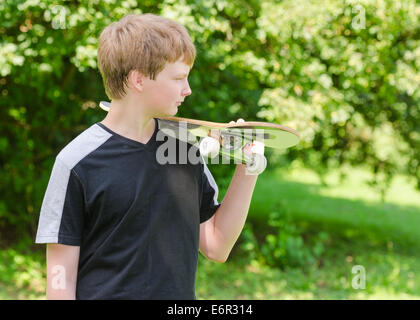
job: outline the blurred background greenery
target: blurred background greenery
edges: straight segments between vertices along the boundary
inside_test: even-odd
[[[420,2],[413,0],[398,1],[386,0],[231,0],[101,1],[5,0],[0,4],[0,299],[45,299],[45,246],[34,245],[40,207],[55,157],[60,149],[87,127],[103,119],[104,113],[97,107],[99,100],[107,100],[96,62],[97,38],[105,26],[129,13],[156,13],[175,20],[186,26],[197,48],[197,58],[189,78],[193,93],[180,110],[179,116],[222,122],[238,119],[278,122],[301,132],[301,141],[297,146],[282,152],[268,151],[269,167],[258,179],[246,227],[226,264],[216,264],[200,257],[197,278],[197,298],[203,299],[323,299],[420,298],[420,170]],[[219,202],[223,199],[235,165],[209,165],[220,189]],[[358,274],[354,272],[354,266],[363,266],[366,274],[365,287],[355,285]]]

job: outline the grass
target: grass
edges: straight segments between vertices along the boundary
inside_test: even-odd
[[[383,240],[392,241],[396,245],[400,244],[404,247],[415,246],[420,247],[420,192],[409,185],[406,177],[398,176],[394,179],[385,202],[381,202],[380,195],[376,193],[363,182],[369,178],[370,174],[362,169],[350,168],[346,169],[351,173],[345,181],[340,181],[338,172],[331,172],[326,179],[328,186],[322,186],[315,173],[307,169],[296,167],[287,172],[278,170],[258,182],[250,209],[250,219],[265,221],[270,212],[280,207],[287,209],[295,219],[308,224],[316,224],[326,230],[334,232],[335,229],[351,238],[358,237],[365,237],[374,240]]]
[[[420,277],[416,272],[420,267],[419,258],[373,249],[364,252],[358,250],[349,255],[348,249],[343,251],[331,250],[329,259],[325,261],[322,268],[317,265],[309,266],[303,269],[290,269],[280,270],[261,266],[257,264],[236,262],[217,265],[205,259],[200,259],[199,269],[196,286],[198,299],[420,299],[420,291],[418,287]],[[352,282],[355,276],[351,271],[354,265],[361,265],[365,267],[366,273],[366,289],[353,289]]]
[[[420,192],[414,190],[413,183],[408,177],[397,176],[393,181],[385,202],[381,202],[381,196],[363,182],[370,178],[368,171],[347,167],[348,177],[341,181],[339,172],[332,170],[325,179],[328,185],[323,185],[313,171],[297,166],[265,172],[259,177],[250,210],[248,220],[256,225],[260,236],[264,238],[267,227],[267,217],[271,212],[287,210],[294,222],[311,234],[322,231],[330,235],[325,252],[315,263],[298,268],[269,268],[254,260],[244,257],[238,249],[243,240],[242,235],[225,265],[209,261],[200,256],[196,284],[197,299],[420,299],[420,231]],[[43,299],[45,287],[45,252],[31,252],[24,248],[10,248],[0,252],[0,299]],[[351,269],[358,265],[364,266],[366,273],[366,288],[354,289],[352,284],[356,276]],[[221,190],[220,199],[226,190]]]
[[[326,177],[327,185],[323,185],[314,172],[308,169],[297,166],[283,170],[279,169],[259,177],[251,206],[248,220],[258,224],[258,230],[263,233],[270,212],[287,210],[296,224],[302,226],[310,233],[322,231],[328,233],[330,240],[323,257],[314,264],[297,269],[287,268],[283,270],[261,266],[255,261],[244,261],[234,252],[226,264],[220,265],[201,259],[197,280],[197,297],[201,299],[420,299],[420,276],[417,271],[420,267],[420,193],[410,186],[411,181],[406,177],[397,176],[393,181],[385,202],[381,202],[381,196],[363,182],[370,178],[369,173],[362,169],[348,168],[349,176],[340,182],[340,172],[334,170]],[[358,279],[352,271],[356,265],[364,266],[366,273],[366,289],[354,289],[351,282]]]

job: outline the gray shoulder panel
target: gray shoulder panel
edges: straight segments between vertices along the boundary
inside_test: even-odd
[[[71,170],[78,162],[100,146],[110,138],[113,135],[99,126],[95,124],[90,127],[83,132],[79,135],[73,140],[57,155],[57,159],[59,159]]]
[[[43,199],[39,221],[37,234],[35,243],[58,243],[58,237],[65,199],[71,170],[77,163],[108,140],[113,135],[95,124],[83,132],[73,140],[57,155],[46,191]]]

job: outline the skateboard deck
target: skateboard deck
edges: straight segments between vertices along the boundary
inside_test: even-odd
[[[181,135],[179,133],[180,129],[185,128],[193,137],[184,135],[182,139],[194,144],[194,137],[207,138],[215,132],[221,146],[219,153],[228,157],[245,161],[242,151],[242,149],[246,143],[251,143],[254,141],[259,141],[263,143],[265,147],[280,149],[286,149],[296,145],[299,141],[299,133],[293,129],[279,124],[266,122],[250,121],[231,123],[221,123],[178,117],[159,117],[159,129],[166,133],[179,139]],[[103,110],[108,111],[110,107],[110,103],[105,101],[101,101],[100,106]]]

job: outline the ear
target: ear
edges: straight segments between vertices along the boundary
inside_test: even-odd
[[[135,70],[131,70],[129,73],[128,78],[128,86],[141,92],[143,91],[144,81],[144,75],[139,72],[140,71]]]

